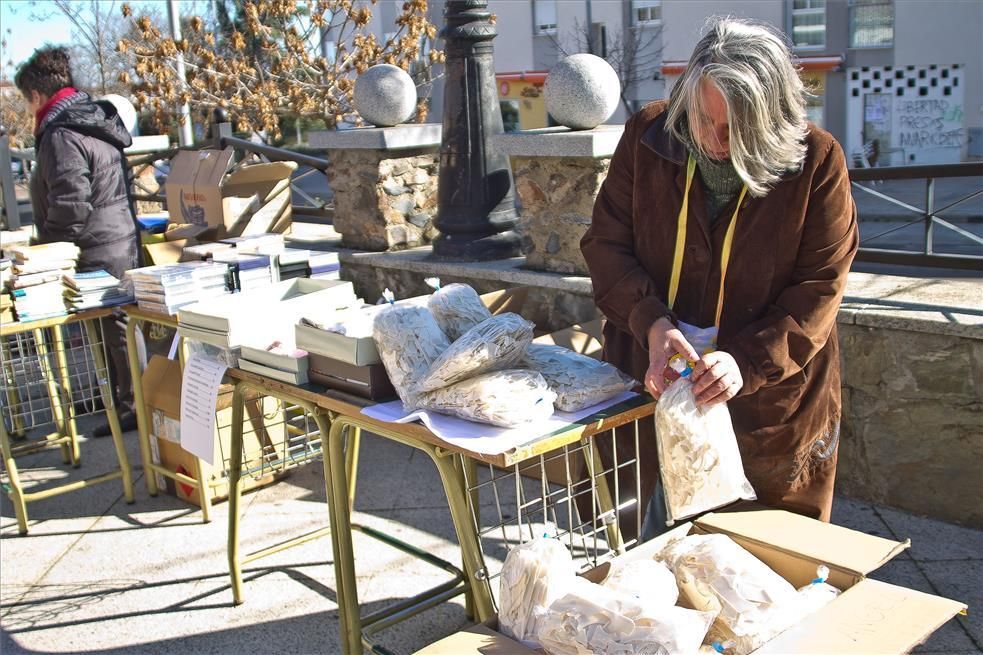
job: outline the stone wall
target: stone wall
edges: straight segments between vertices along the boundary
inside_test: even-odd
[[[866,325],[840,324],[843,373],[843,415],[837,489],[847,494],[953,522],[983,527],[983,394],[983,339]]]
[[[580,240],[590,225],[594,200],[607,173],[610,158],[572,157],[513,156],[511,160],[516,189],[522,204],[521,217],[516,229],[522,240],[522,251],[526,258],[526,268],[569,274],[587,275],[587,269],[580,250]]]
[[[334,193],[334,228],[341,233],[345,247],[374,251],[398,250],[427,244],[438,234],[432,220],[436,211],[439,156],[436,148],[422,148],[413,150],[341,149],[331,151],[327,177]]]
[[[136,166],[133,170],[133,181],[131,191],[136,194],[154,194],[158,192],[160,187],[156,179],[157,169],[155,169],[151,163]],[[163,203],[150,201],[138,200],[135,203],[135,208],[138,215],[153,213],[163,211]],[[129,158],[136,159],[145,157],[145,155],[140,155]]]

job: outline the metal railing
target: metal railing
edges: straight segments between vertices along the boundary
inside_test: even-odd
[[[977,189],[968,191],[957,199],[941,207],[936,207],[936,181],[945,178],[983,177],[983,162],[966,163],[913,166],[897,166],[877,168],[856,168],[849,171],[852,186],[856,198],[858,192],[878,198],[915,215],[911,220],[872,236],[864,237],[856,259],[862,262],[914,266],[936,267],[983,271],[983,237],[959,226],[939,215],[971,200],[983,197],[983,184]],[[875,183],[896,180],[914,180],[925,179],[924,207],[918,207],[862,183],[867,182]],[[924,238],[921,251],[892,249],[871,247],[869,243],[889,234],[918,224],[922,224]],[[935,232],[936,226],[948,230],[978,246],[980,254],[952,254],[935,252]],[[983,216],[983,205],[978,215]]]

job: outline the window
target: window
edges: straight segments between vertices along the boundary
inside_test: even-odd
[[[556,0],[534,0],[534,32],[539,35],[550,34],[555,34],[557,27]]]
[[[796,48],[821,48],[825,46],[826,21],[826,0],[790,0],[791,33],[793,44]]]
[[[894,9],[892,0],[850,0],[850,48],[879,47],[889,47],[893,45]]]
[[[657,23],[661,22],[662,17],[661,12],[662,6],[662,0],[632,0],[632,20],[635,25],[639,25]]]
[[[503,123],[503,128],[506,133],[516,132],[520,130],[520,121],[519,100],[500,100],[500,105]]]

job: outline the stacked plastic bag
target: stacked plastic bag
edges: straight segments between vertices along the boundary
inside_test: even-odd
[[[573,563],[567,548],[556,539],[540,538],[518,545],[508,552],[500,577],[499,625],[505,635],[536,647],[542,619],[550,605],[564,593],[576,577]]]
[[[728,409],[725,403],[697,406],[690,379],[684,375],[672,383],[659,399],[655,413],[655,423],[660,467],[669,523],[703,513],[741,499],[751,500],[757,496],[746,477]]]
[[[414,300],[394,303],[390,291],[383,295],[391,304],[373,315],[372,332],[380,357],[406,410],[426,409],[504,427],[511,427],[547,418],[557,409],[573,411],[591,406],[632,388],[636,383],[612,366],[555,346],[531,346],[534,325],[513,312],[492,316],[474,290],[467,285],[453,284],[440,288],[437,280],[429,279],[438,290],[424,304]]]

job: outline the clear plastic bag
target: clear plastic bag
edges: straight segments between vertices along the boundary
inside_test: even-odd
[[[577,577],[571,583],[565,594],[551,605],[540,622],[539,642],[550,655],[591,655],[601,653],[613,655],[669,655],[697,653],[714,617],[713,613],[675,607],[650,608],[629,596]]]
[[[709,406],[697,406],[692,389],[692,383],[686,376],[673,382],[659,399],[655,413],[655,422],[661,477],[667,505],[668,524],[714,509],[741,499],[756,499],[755,491],[746,477],[727,405],[720,403]]]
[[[505,370],[480,375],[432,392],[423,393],[415,400],[417,408],[428,409],[470,420],[505,427],[512,427],[549,418],[553,413],[555,395],[540,374],[526,370]]]
[[[466,332],[492,316],[474,289],[468,285],[454,283],[439,288],[429,297],[428,306],[438,324],[451,341],[455,341]]]
[[[612,561],[610,570],[602,586],[635,598],[650,608],[664,608],[674,606],[678,600],[679,592],[675,576],[671,570],[662,562],[650,559],[641,559],[622,563],[617,560]]]
[[[724,644],[727,651],[742,655],[752,651],[800,620],[805,614],[805,605],[799,592],[782,577],[727,536],[721,534],[691,535],[669,545],[661,554],[675,574],[682,596],[695,608],[718,613],[709,634],[711,640]]]
[[[527,367],[542,374],[550,388],[557,394],[556,409],[567,412],[574,412],[597,404],[635,387],[637,382],[612,365],[575,352],[560,346],[533,343],[528,346],[523,362]]]
[[[572,559],[566,547],[559,540],[543,537],[518,545],[508,552],[500,576],[499,625],[504,634],[538,648],[537,635],[540,627],[539,623],[549,605],[565,593],[568,587],[576,577]]]
[[[380,310],[374,317],[372,334],[381,359],[392,383],[407,410],[415,408],[419,384],[431,366],[451,344],[439,327],[427,307],[395,304]]]
[[[453,343],[432,365],[420,382],[419,388],[420,392],[436,390],[484,373],[517,367],[532,340],[534,324],[513,313],[506,313],[489,318],[467,332]]]

